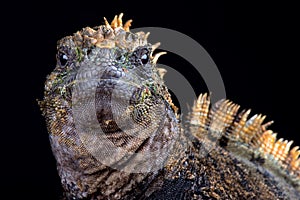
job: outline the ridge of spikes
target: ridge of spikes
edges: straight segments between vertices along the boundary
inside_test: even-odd
[[[205,137],[205,134],[212,134],[219,133],[219,140],[223,136],[227,138],[229,142],[235,144],[233,148],[238,149],[239,146],[243,146],[251,152],[266,160],[270,164],[272,165],[270,170],[276,169],[278,171],[300,187],[300,151],[299,146],[296,146],[291,149],[292,141],[284,140],[283,138],[277,139],[277,133],[267,129],[274,121],[263,123],[266,117],[261,114],[257,114],[249,118],[250,110],[245,110],[238,112],[240,106],[228,100],[221,100],[211,106],[209,95],[205,94],[200,95],[198,99],[194,103],[191,114],[189,114],[190,124],[193,129],[197,126],[197,130],[191,132],[197,134],[196,137],[201,138]],[[241,153],[242,156],[245,153]]]

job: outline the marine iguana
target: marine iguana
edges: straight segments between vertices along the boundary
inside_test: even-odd
[[[93,28],[87,27],[58,41],[57,66],[46,80],[43,100],[38,101],[46,121],[52,150],[57,162],[57,167],[63,189],[65,199],[300,199],[300,163],[298,146],[291,147],[293,142],[276,138],[277,134],[267,128],[272,122],[264,123],[265,115],[255,115],[249,118],[250,110],[239,111],[240,106],[228,100],[223,100],[211,105],[209,95],[201,94],[194,104],[188,116],[180,117],[163,80],[164,71],[156,67],[157,59],[165,52],[153,53],[160,43],[152,44],[146,42],[149,34],[143,32],[133,33],[129,30],[132,19],[123,24],[121,13],[109,23],[104,17],[104,24]]]

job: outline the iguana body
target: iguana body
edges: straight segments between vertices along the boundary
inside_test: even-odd
[[[148,34],[140,32],[134,34],[129,31],[130,21],[122,25],[122,13],[109,24],[106,20],[104,25],[92,29],[87,27],[71,36],[66,37],[58,42],[57,66],[47,79],[45,86],[45,95],[40,104],[47,123],[52,149],[56,159],[58,169],[66,199],[299,199],[300,166],[298,146],[290,150],[291,142],[276,139],[276,135],[266,127],[270,124],[262,124],[265,117],[258,115],[248,119],[249,112],[238,112],[239,107],[231,102],[222,100],[211,106],[208,95],[200,95],[185,123],[182,124],[160,73],[155,66],[160,53],[152,55],[157,45],[152,45],[147,42]]]

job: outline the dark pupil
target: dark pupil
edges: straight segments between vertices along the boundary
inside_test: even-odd
[[[64,66],[65,66],[68,60],[66,55],[62,53],[62,54],[59,55],[59,60],[61,65]]]
[[[147,54],[143,54],[141,57],[141,62],[144,64],[148,63],[149,58]]]

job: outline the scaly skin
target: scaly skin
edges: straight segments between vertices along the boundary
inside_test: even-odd
[[[197,110],[197,105],[204,106],[208,97],[200,96],[187,123],[182,126],[161,75],[156,67],[156,61],[160,54],[152,55],[157,45],[152,45],[147,42],[148,35],[141,32],[134,34],[129,31],[130,21],[123,26],[121,15],[110,24],[105,19],[105,25],[92,29],[87,27],[71,36],[66,37],[58,42],[57,64],[55,69],[47,78],[43,100],[39,102],[47,123],[52,149],[57,162],[58,171],[65,194],[65,199],[294,199],[299,198],[298,180],[290,180],[291,175],[275,173],[264,165],[265,159],[262,155],[243,145],[236,147],[237,142],[232,142],[225,133],[230,128],[238,129],[234,126],[234,119],[239,120],[235,112],[227,128],[220,114],[233,107],[221,102],[211,108]],[[251,162],[236,149],[243,149],[250,155]],[[297,175],[298,168],[291,164],[290,171]],[[262,125],[253,126],[265,131]]]

